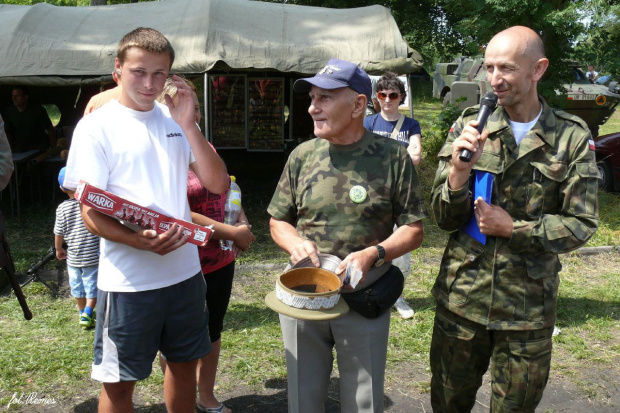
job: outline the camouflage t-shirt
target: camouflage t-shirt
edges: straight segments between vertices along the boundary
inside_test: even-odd
[[[427,216],[426,208],[422,197],[420,184],[411,160],[404,147],[396,141],[367,132],[355,144],[340,146],[331,144],[323,139],[313,139],[298,146],[290,155],[268,209],[268,213],[276,219],[287,222],[294,226],[300,235],[316,243],[320,252],[332,254],[344,259],[347,255],[383,241],[391,235],[395,224],[400,226],[416,222]]]

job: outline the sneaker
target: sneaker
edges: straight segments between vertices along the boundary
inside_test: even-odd
[[[556,336],[560,334],[561,332],[561,331],[558,327],[554,326],[554,330],[553,331],[552,336]]]
[[[395,303],[394,306],[397,310],[402,318],[405,319],[409,319],[413,317],[414,315],[414,311],[404,299],[401,295]]]
[[[91,328],[95,326],[95,321],[94,317],[89,316],[88,314],[84,312],[81,316],[79,323],[83,328],[87,329]]]

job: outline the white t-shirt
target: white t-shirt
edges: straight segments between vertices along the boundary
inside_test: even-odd
[[[180,126],[172,120],[167,107],[156,102],[154,108],[147,112],[136,111],[123,106],[117,101],[112,101],[81,120],[74,131],[64,184],[68,188],[75,188],[81,180],[143,206],[173,217],[190,221],[191,217],[187,199],[187,176],[189,164],[195,161],[189,144]],[[189,243],[164,256],[134,248],[102,238],[99,268],[98,287],[104,291],[130,292],[157,289],[178,283],[191,277],[200,271],[197,247]]]
[[[509,123],[516,141],[518,147],[523,139],[527,134],[535,125],[538,121],[542,113],[542,104],[541,109],[538,115],[535,119],[530,122],[526,123],[516,122],[509,120]]]

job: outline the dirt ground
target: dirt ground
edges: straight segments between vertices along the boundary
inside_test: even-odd
[[[615,366],[608,366],[597,364],[583,368],[572,378],[563,377],[560,372],[551,372],[550,378],[537,412],[572,412],[576,413],[589,412],[605,413],[620,412],[620,370]],[[423,363],[406,362],[399,365],[396,371],[390,372],[385,385],[385,412],[400,413],[431,412],[429,389],[430,373]],[[275,413],[287,413],[286,381],[279,379],[270,379],[257,388],[239,383],[230,384],[232,379],[223,372],[218,378],[224,389],[233,389],[227,392],[219,392],[218,397],[236,413],[270,412]],[[99,386],[89,386],[79,399],[59,400],[54,405],[12,405],[10,411],[17,412],[44,412],[49,413],[64,412],[89,413],[97,411]],[[142,394],[138,388],[135,395],[135,411],[139,413],[151,413],[166,412],[163,400],[155,405],[143,401],[151,399],[148,394]],[[489,412],[490,377],[488,373],[478,394],[474,413]],[[331,413],[340,412],[338,392],[339,382],[338,377],[332,377],[326,412]],[[61,295],[68,297],[69,293],[62,269],[42,272],[41,278],[59,282]],[[554,350],[554,357],[563,357],[559,350]],[[616,348],[620,345],[619,338]]]
[[[570,381],[560,378],[552,373],[537,412],[567,412],[582,413],[586,412],[609,413],[616,413],[620,411],[620,370],[602,368],[585,370],[580,378],[596,385],[595,394],[582,390]],[[386,383],[385,400],[385,411],[396,413],[432,412],[429,393],[420,391],[419,384],[429,382],[430,374],[425,372],[425,366],[407,363],[403,363],[392,381]],[[247,386],[236,386],[233,392],[219,394],[222,401],[238,413],[257,413],[262,412],[287,413],[286,381],[278,380],[267,380],[262,388],[251,388]],[[91,413],[96,411],[98,399],[95,394],[83,401],[63,401],[53,406],[39,407],[29,406],[28,412],[62,412]],[[489,412],[489,403],[490,377],[487,375],[477,397],[477,403],[472,413]],[[338,378],[332,377],[326,412],[331,413],[341,412],[338,400]],[[156,413],[167,412],[163,403],[152,405],[142,403],[140,392],[136,392],[135,412],[140,413]],[[225,381],[225,376],[220,378]]]

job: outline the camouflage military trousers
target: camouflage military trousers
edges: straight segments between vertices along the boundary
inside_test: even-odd
[[[482,383],[482,378],[491,364],[491,412],[533,412],[540,401],[549,376],[551,356],[553,327],[529,331],[489,330],[484,326],[461,317],[441,307],[437,307],[431,344],[430,359],[432,376],[431,383],[431,402],[434,413],[456,412],[461,413],[471,411],[476,401],[476,394]]]

